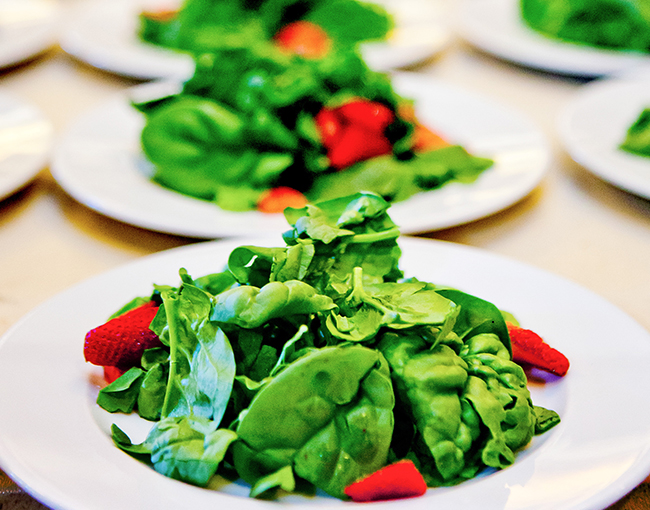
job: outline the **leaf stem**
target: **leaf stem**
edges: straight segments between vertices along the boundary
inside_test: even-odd
[[[161,418],[167,417],[173,408],[171,395],[173,392],[173,382],[176,377],[178,362],[177,358],[178,346],[177,316],[178,296],[171,291],[165,291],[162,296],[169,332],[170,366],[165,396],[162,407],[161,414]]]

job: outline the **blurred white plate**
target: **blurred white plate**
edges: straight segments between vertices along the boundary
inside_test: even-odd
[[[5,93],[0,92],[0,200],[4,199],[20,189],[31,181],[47,164],[52,140],[52,127],[50,123],[37,108]]]
[[[145,119],[130,106],[128,96],[122,95],[79,118],[64,135],[55,148],[51,169],[57,181],[76,200],[101,213],[127,223],[153,230],[199,238],[248,235],[285,229],[283,214],[264,214],[256,211],[242,212],[224,211],[211,203],[183,195],[156,184],[148,178],[152,171],[140,148],[140,134]],[[482,96],[472,94],[452,85],[415,74],[401,73],[394,76],[395,89],[405,97],[415,98],[418,118],[447,139],[463,145],[473,154],[492,158],[496,163],[471,184],[450,183],[439,189],[420,193],[393,206],[391,213],[405,234],[443,229],[478,219],[508,207],[527,195],[542,179],[549,161],[549,152],[543,135],[525,116]],[[170,83],[150,83],[130,90],[131,95],[156,97]]]
[[[142,42],[138,36],[138,15],[145,7],[155,10],[156,6],[178,5],[178,0],[90,0],[72,12],[63,32],[60,43],[67,53],[95,67],[121,75],[145,80],[174,78],[185,80],[193,74],[194,64],[188,55]],[[443,24],[444,9],[440,0],[375,0],[394,14],[398,26],[388,42],[369,44],[362,49],[364,57],[372,68],[382,71],[417,63],[443,50],[451,39],[450,30]]]
[[[368,505],[387,510],[473,509],[492,510],[590,510],[607,508],[642,481],[650,471],[650,348],[650,335],[627,315],[590,291],[546,272],[474,248],[423,239],[404,238],[399,242],[404,253],[401,266],[409,277],[464,289],[514,313],[526,327],[533,329],[569,357],[572,366],[565,378],[530,386],[533,403],[558,411],[563,422],[546,434],[535,438],[529,448],[519,453],[513,466],[452,487],[431,489],[423,497]],[[178,268],[185,267],[194,277],[221,270],[231,250],[241,244],[282,246],[281,237],[202,243],[146,257],[75,286],[33,310],[0,339],[0,464],[7,474],[38,499],[57,510],[176,510],[180,508],[262,510],[274,506],[268,502],[246,498],[247,487],[237,484],[224,485],[219,491],[204,490],[164,477],[116,448],[109,437],[109,425],[115,421],[136,440],[152,426],[135,416],[109,415],[95,405],[101,369],[83,362],[83,335],[134,296],[151,293],[152,283],[178,285]],[[332,498],[291,496],[281,504],[283,508],[339,509],[348,506]]]
[[[520,19],[519,0],[454,0],[458,3],[455,14],[457,30],[462,37],[477,48],[501,58],[525,66],[562,74],[591,77],[604,75],[620,71],[650,60],[650,56],[637,53],[599,49],[581,45],[568,43],[548,38],[532,30]]]
[[[0,68],[9,67],[20,63],[38,55],[55,44],[57,40],[59,21],[59,3],[55,0],[0,0]]]
[[[595,81],[580,88],[573,99],[561,113],[558,123],[559,134],[570,156],[578,163],[599,177],[623,189],[650,200],[650,157],[636,155],[619,149],[620,144],[624,141],[627,131],[645,108],[650,108],[650,74],[644,75],[639,75]]]

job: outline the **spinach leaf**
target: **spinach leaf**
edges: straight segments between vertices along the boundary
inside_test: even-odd
[[[289,365],[259,390],[248,409],[242,414],[237,430],[239,441],[233,445],[233,459],[238,473],[253,486],[267,476],[287,466],[292,466],[297,475],[332,495],[343,497],[344,488],[360,477],[375,471],[385,464],[393,428],[393,392],[386,363],[377,351],[358,346],[336,346],[312,351]]]
[[[405,330],[401,332],[386,333],[378,345],[391,367],[393,380],[400,403],[411,417],[416,429],[409,454],[418,462],[429,485],[446,485],[455,484],[474,476],[485,467],[504,468],[514,461],[514,452],[527,444],[533,435],[536,419],[523,370],[510,359],[510,354],[499,338],[493,333],[482,333],[466,339],[459,351],[444,339],[432,346],[420,336]]]
[[[439,188],[452,181],[471,183],[485,170],[494,164],[492,160],[471,155],[463,147],[455,145],[417,154],[412,158],[398,159],[391,155],[375,157],[356,164],[348,168],[343,172],[322,174],[317,176],[308,194],[311,201],[322,201],[345,195],[352,189],[358,189],[376,193],[391,202],[402,201],[419,192]]]
[[[340,314],[331,313],[326,322],[327,329],[333,337],[350,341],[364,341],[374,338],[381,327],[400,329],[423,325],[443,325],[452,315],[456,317],[457,313],[455,304],[420,282],[411,282],[399,283],[389,282],[363,285],[362,269],[358,267],[353,270],[352,287],[348,295],[337,303],[340,309]]]
[[[168,417],[156,423],[143,443],[134,445],[125,433],[114,424],[112,428],[112,436],[115,443],[119,448],[152,465],[156,471],[166,476],[200,486],[205,486],[215,473],[223,459],[231,443],[237,438],[237,434],[230,430],[217,428],[217,423],[206,418],[185,416],[183,417]]]
[[[624,142],[620,146],[621,149],[631,153],[643,156],[650,157],[650,108],[645,108],[639,115],[639,116],[628,129]]]
[[[285,282],[289,280],[303,280],[307,273],[315,253],[314,244],[307,242],[299,241],[295,245],[282,248],[265,248],[250,246],[242,246],[235,249],[229,257],[228,264],[229,269],[240,284],[261,287],[273,281]]]
[[[223,271],[225,272],[211,274],[200,277],[194,280],[193,284],[199,288],[213,295],[216,295],[233,286],[237,283],[233,274],[229,271]]]
[[[460,306],[461,310],[455,324],[454,331],[462,338],[469,338],[475,335],[483,333],[495,333],[511,355],[512,351],[510,339],[504,318],[501,312],[494,304],[479,298],[455,289],[438,289],[438,293],[454,302]]]
[[[292,280],[285,282],[272,282],[265,285],[261,288],[250,286],[242,286],[228,290],[214,297],[214,306],[210,314],[210,319],[216,322],[234,324],[244,328],[255,328],[274,318],[286,316],[309,314],[331,310],[336,306],[330,298],[317,292],[313,287],[299,280]]]
[[[280,488],[288,492],[292,492],[296,488],[296,483],[292,468],[289,465],[281,468],[277,471],[259,479],[251,489],[250,493],[250,497],[257,497],[275,488]]]
[[[368,4],[347,0],[332,0],[327,2],[320,2],[308,15],[306,19],[320,25],[329,35],[346,44],[352,45],[365,40],[379,40],[384,38],[393,26],[392,20],[386,16],[382,10]]]
[[[285,215],[294,228],[282,235],[289,246],[313,244],[313,255],[309,252],[310,262],[304,274],[304,280],[323,292],[332,292],[330,287],[348,281],[355,267],[362,267],[365,281],[372,282],[394,281],[403,276],[397,265],[401,252],[396,242],[399,232],[395,225],[385,212],[389,204],[377,195],[370,193],[359,193],[347,197],[319,203],[302,209],[286,209]]]
[[[544,433],[552,428],[560,422],[560,417],[555,411],[544,408],[540,406],[533,406],[533,408],[536,420],[535,427],[535,435],[538,435]]]
[[[211,296],[193,285],[184,284],[179,292],[164,292],[163,297],[170,342],[170,367],[169,380],[161,413],[163,417],[193,415],[211,419],[218,423],[223,415],[229,400],[235,374],[235,361],[231,346],[223,331],[214,323],[209,320],[211,308]]]
[[[143,378],[137,398],[137,405],[138,413],[142,418],[153,421],[160,419],[165,398],[168,379],[168,363],[156,363],[148,369]]]
[[[473,442],[479,435],[478,425],[465,418],[461,396],[468,377],[466,364],[453,349],[441,343],[430,349],[422,338],[406,331],[399,333],[386,333],[377,347],[385,356],[392,369],[392,378],[399,400],[412,418],[417,434],[411,447],[421,463],[430,468],[422,470],[428,483],[447,484],[457,479],[466,467],[465,454],[470,451]]]
[[[133,299],[127,303],[114,313],[108,318],[109,320],[121,315],[146,303],[152,300],[151,295],[146,297],[137,297]]]
[[[386,213],[389,204],[379,196],[373,193],[362,192],[326,201],[322,201],[314,205],[309,205],[301,209],[288,208],[285,213],[288,222],[293,226],[293,230],[283,236],[290,245],[292,240],[302,237],[307,237],[315,241],[319,241],[328,244],[337,238],[366,233],[374,233],[388,231],[392,232],[395,226]]]
[[[143,370],[134,366],[117,379],[99,391],[97,399],[97,404],[104,409],[110,412],[119,412],[130,413],[133,409],[137,401],[144,374]]]

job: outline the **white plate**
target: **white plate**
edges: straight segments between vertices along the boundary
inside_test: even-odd
[[[461,36],[477,48],[501,58],[526,66],[563,74],[592,77],[617,72],[644,62],[650,62],[650,56],[628,52],[598,49],[554,40],[538,33],[526,26],[519,16],[519,0],[457,0],[456,22],[457,28]]]
[[[432,489],[423,497],[372,506],[389,509],[426,510],[433,508],[480,508],[484,510],[591,510],[605,508],[640,483],[650,471],[650,334],[623,312],[588,290],[546,272],[492,254],[460,245],[406,237],[400,241],[404,254],[401,266],[409,276],[464,289],[515,313],[525,326],[537,331],[571,360],[569,375],[542,385],[530,385],[534,403],[554,409],[561,415],[562,423],[545,435],[535,438],[529,448],[519,453],[513,466],[500,472],[484,475],[455,487]],[[282,245],[279,235],[274,239],[233,240],[198,244],[150,256],[77,285],[35,309],[7,332],[0,342],[0,462],[4,471],[43,503],[60,510],[115,510],[199,508],[238,508],[242,510],[264,510],[270,503],[236,496],[247,493],[244,486],[230,484],[217,493],[167,479],[114,447],[106,427],[115,420],[130,433],[152,426],[133,416],[109,415],[94,405],[101,369],[83,362],[83,335],[133,296],[149,294],[153,283],[177,285],[179,266],[196,276],[221,270],[231,250],[241,243],[274,246]],[[304,499],[296,496],[289,498],[290,507],[342,508],[341,502],[327,498]]]
[[[239,213],[223,211],[211,203],[188,197],[161,187],[148,179],[149,164],[141,153],[139,139],[144,120],[129,104],[126,96],[120,96],[80,118],[63,137],[55,150],[52,163],[53,175],[65,190],[77,200],[98,211],[119,220],[149,229],[187,236],[210,238],[278,231],[286,226],[283,214],[263,214],[255,211]],[[451,183],[440,189],[421,193],[393,206],[392,215],[404,233],[431,231],[471,221],[493,213],[511,205],[526,195],[538,184],[546,170],[549,155],[544,136],[526,117],[504,106],[445,83],[417,75],[405,73],[395,75],[394,84],[399,94],[416,99],[416,110],[420,119],[450,140],[463,145],[474,154],[492,158],[497,162],[472,184]],[[169,84],[152,83],[132,89],[130,93],[141,96],[152,95]]]
[[[567,151],[575,161],[599,177],[623,189],[650,200],[650,158],[622,151],[618,148],[624,140],[628,129],[638,117],[644,108],[650,108],[650,74],[634,77],[599,80],[582,87],[576,94],[574,98],[563,110],[558,120],[558,131]]]
[[[32,180],[35,176],[47,163],[52,140],[52,127],[50,123],[37,108],[5,93],[0,93],[0,201],[20,189]]]
[[[82,5],[72,13],[60,40],[61,47],[71,55],[95,67],[121,75],[142,79],[188,78],[192,75],[194,66],[191,58],[185,54],[144,43],[138,38],[138,15],[144,7],[177,5],[179,0],[93,0]],[[371,68],[382,71],[417,63],[443,50],[450,40],[451,33],[442,21],[444,8],[439,0],[376,0],[393,12],[398,26],[387,43],[372,43],[363,49],[363,54]]]
[[[59,18],[59,6],[56,0],[0,0],[0,68],[13,66],[29,59],[48,49],[56,43]]]

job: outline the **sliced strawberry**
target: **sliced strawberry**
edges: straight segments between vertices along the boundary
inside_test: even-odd
[[[117,379],[126,372],[126,370],[118,367],[108,366],[103,366],[104,377],[105,381],[109,384]]]
[[[310,59],[318,59],[327,55],[332,47],[332,41],[326,32],[318,25],[307,21],[301,20],[286,25],[279,30],[274,36],[274,40],[279,47],[284,50]]]
[[[451,144],[441,137],[441,136],[422,125],[416,123],[414,133],[414,143],[412,149],[417,152],[421,152],[430,151],[444,147],[446,147]]]
[[[315,121],[321,136],[322,143],[326,148],[330,148],[336,145],[340,139],[343,133],[343,126],[341,120],[334,110],[327,108],[322,108],[314,118]]]
[[[383,104],[359,98],[347,102],[336,109],[337,113],[343,117],[347,122],[354,125],[361,126],[368,130],[383,133],[387,126],[393,122],[395,117],[393,111]]]
[[[163,8],[158,10],[144,11],[141,13],[144,18],[150,19],[154,21],[162,22],[166,22],[170,21],[175,18],[178,14],[178,9],[170,8]]]
[[[301,208],[308,204],[308,200],[301,192],[289,187],[280,186],[275,188],[270,189],[264,192],[257,204],[257,208],[260,212],[269,213],[277,213],[282,212],[288,207]]]
[[[518,363],[523,363],[550,373],[560,376],[565,376],[569,368],[569,361],[562,353],[548,345],[542,338],[533,331],[519,327],[507,321],[507,325],[512,345],[513,356],[513,360]]]
[[[346,128],[337,145],[333,147],[328,153],[329,162],[334,168],[341,169],[345,168],[355,163],[374,157],[392,153],[392,147],[389,141],[381,134],[353,125]]]
[[[158,310],[158,305],[151,301],[115,318],[96,328],[89,331],[85,336],[84,354],[86,361],[97,365],[127,368],[139,365],[144,350],[162,345],[158,337],[149,327]]]
[[[426,492],[427,488],[426,482],[411,460],[402,460],[389,465],[346,487],[344,493],[356,502],[363,502],[385,500],[421,496]]]

